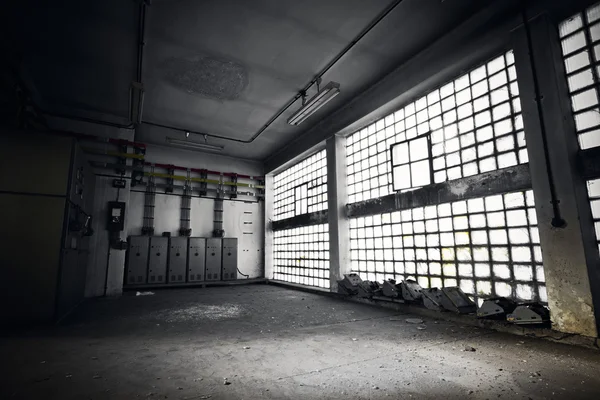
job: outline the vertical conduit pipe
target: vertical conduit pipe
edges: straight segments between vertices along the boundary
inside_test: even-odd
[[[144,219],[143,223],[142,234],[147,235],[154,235],[154,217],[155,201],[156,189],[153,176],[150,176],[146,188],[145,196],[144,213]],[[154,172],[154,167],[151,167],[152,172]]]
[[[183,195],[181,199],[180,231],[179,229],[180,236],[191,236],[191,229],[190,225],[191,215],[191,197],[192,193],[190,175],[191,172],[188,168],[187,173],[187,179],[183,191]]]

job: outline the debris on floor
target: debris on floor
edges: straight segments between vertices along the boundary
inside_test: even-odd
[[[232,383],[230,382],[229,382],[227,378],[224,378],[224,380],[223,384],[225,385],[229,385]]]
[[[426,328],[426,326],[425,325],[424,325],[417,326],[417,329],[420,330],[425,330]]]
[[[136,296],[141,296],[154,295],[155,293],[150,291],[142,292],[138,292],[140,291],[136,292]]]
[[[245,346],[242,348],[246,350],[249,349],[251,348],[248,346]]]
[[[406,321],[405,322],[412,324],[421,324],[425,322],[421,319],[417,318],[408,318],[404,320]]]
[[[465,346],[463,351],[468,352],[474,352],[477,350],[474,347],[470,346]]]
[[[102,377],[99,375],[95,375],[94,374],[93,379],[99,379]]]

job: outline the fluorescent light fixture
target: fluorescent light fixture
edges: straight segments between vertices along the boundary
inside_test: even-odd
[[[201,143],[167,137],[166,139],[167,143],[173,146],[194,150],[198,150],[218,152],[222,152],[224,148],[223,146],[214,145],[206,143]]]
[[[288,124],[293,125],[298,125],[304,121],[340,93],[339,83],[334,82],[330,82],[322,88],[287,120]]]

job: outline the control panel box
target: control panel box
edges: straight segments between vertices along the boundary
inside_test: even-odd
[[[222,261],[222,280],[233,280],[237,279],[238,251],[238,238],[225,238],[221,240],[223,244]]]
[[[127,278],[126,282],[131,285],[138,284],[143,284],[147,283],[148,264],[149,244],[150,237],[146,236],[131,236],[129,239],[129,244],[127,256]]]
[[[222,238],[208,238],[206,248],[206,270],[205,281],[217,281],[221,280],[222,247]]]
[[[188,245],[188,237],[171,237],[169,241],[168,272],[167,279],[168,283],[185,283],[186,276]]]
[[[188,245],[188,275],[187,282],[199,282],[203,281],[205,276],[206,256],[206,238],[190,237]]]
[[[150,249],[148,259],[148,284],[166,283],[167,261],[169,238],[167,237],[150,237]]]

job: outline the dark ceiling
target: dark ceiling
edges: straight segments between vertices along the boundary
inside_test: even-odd
[[[146,90],[143,117],[145,121],[247,141],[395,0],[155,0],[147,7],[142,80]],[[40,107],[48,111],[127,124],[129,111],[129,87],[138,78],[139,2],[131,0],[75,1],[38,2],[24,0],[12,2],[3,14],[10,17],[4,25],[3,44]],[[495,0],[404,0],[323,76],[323,82],[335,81],[341,84],[341,94],[297,128],[286,124],[286,119],[298,108],[299,101],[283,114],[251,144],[208,138],[208,142],[225,146],[224,154],[246,158],[263,159],[334,111],[473,14]],[[166,137],[184,138],[185,133],[143,124],[136,133],[136,140],[166,145]],[[204,141],[192,134],[189,139]]]

